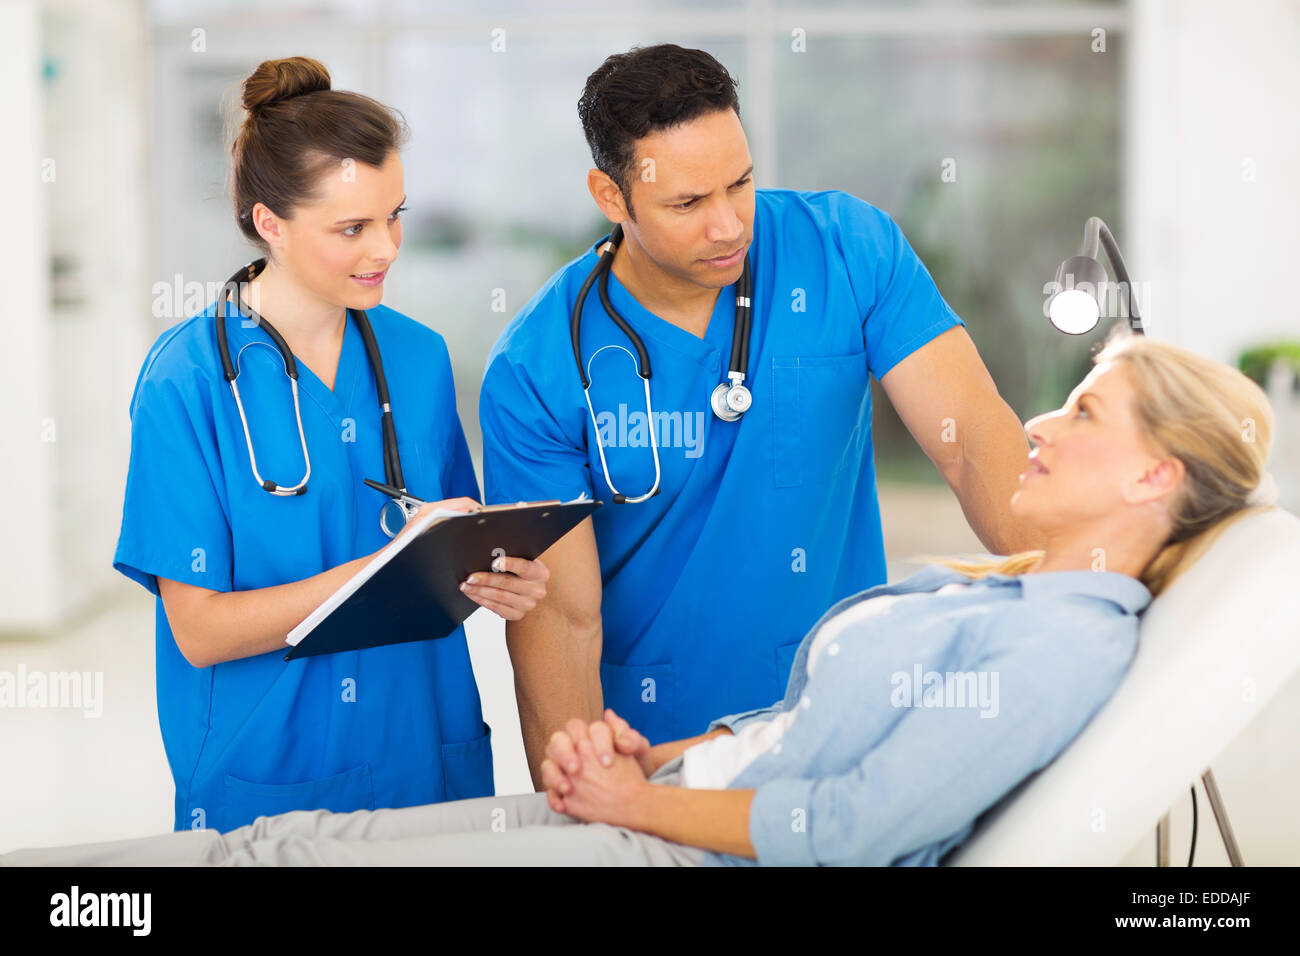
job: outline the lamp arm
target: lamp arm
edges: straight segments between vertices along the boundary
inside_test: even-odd
[[[1082,255],[1097,259],[1100,245],[1105,251],[1113,272],[1125,291],[1131,328],[1140,334],[1143,330],[1137,307],[1129,274],[1115,238],[1103,220],[1095,216],[1088,219],[1085,225]]]

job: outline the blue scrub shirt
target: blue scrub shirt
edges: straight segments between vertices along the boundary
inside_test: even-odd
[[[493,793],[490,728],[483,721],[463,628],[445,638],[286,661],[282,650],[196,669],[180,654],[159,597],[156,604],[156,662],[159,723],[176,786],[175,827],[229,830],[267,815],[298,809],[345,811],[414,805]],[[388,542],[377,521],[385,496],[363,484],[363,478],[385,480],[376,383],[356,323],[348,317],[333,391],[299,361],[300,406],[311,463],[307,492],[297,497],[275,497],[256,485],[237,408],[223,375],[216,340],[213,306],[160,335],[143,364],[131,404],[132,446],[115,567],[157,595],[156,575],[220,592],[258,589],[301,580],[377,550]],[[478,495],[478,484],[457,413],[448,351],[440,334],[382,305],[368,311],[387,377],[404,475],[410,493],[427,500]],[[238,382],[261,475],[284,486],[297,484],[305,471],[288,378],[268,335],[231,306],[226,325],[232,358],[242,352]]]
[[[626,496],[640,495],[652,487],[654,468],[644,393],[630,342],[606,314],[593,287],[583,310],[582,361],[589,362],[594,425],[584,397],[570,338],[570,312],[603,239],[557,272],[504,330],[488,359],[480,401],[487,502],[594,496],[607,502],[593,517],[603,583],[601,680],[605,702],[655,743],[701,734],[716,716],[769,705],[781,698],[796,649],[805,632],[836,600],[887,581],[872,453],[870,374],[880,379],[900,360],[961,320],[943,300],[924,266],[888,214],[846,193],[758,189],[750,255],[755,290],[748,380],[755,404],[737,423],[722,422],[710,410],[709,397],[727,372],[734,326],[734,285],[721,290],[703,339],[647,312],[611,274],[610,300],[645,342],[651,362],[651,397],[662,472],[660,494],[640,504],[613,504],[596,443],[602,440],[613,484]]]

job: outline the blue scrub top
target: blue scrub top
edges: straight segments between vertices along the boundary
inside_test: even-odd
[[[585,492],[608,503],[592,517],[603,579],[601,680],[605,702],[655,743],[700,734],[717,716],[769,705],[781,697],[795,652],[807,628],[839,599],[887,581],[872,451],[870,375],[881,378],[900,360],[961,320],[943,300],[925,268],[888,214],[846,193],[758,189],[750,255],[755,288],[748,380],[755,404],[737,423],[722,422],[710,411],[709,394],[726,378],[734,326],[734,285],[722,290],[702,339],[646,311],[611,274],[610,300],[643,339],[651,361],[651,399],[662,471],[660,494],[641,504],[612,504],[596,441],[603,440],[612,483],[626,496],[641,495],[653,485],[654,468],[644,394],[629,341],[606,314],[593,287],[583,310],[582,361],[590,361],[592,424],[572,350],[569,316],[579,288],[596,262],[599,242],[557,272],[504,330],[488,359],[480,401],[487,502],[566,498]]]
[[[176,786],[175,827],[229,830],[266,815],[298,809],[354,810],[405,806],[493,793],[490,728],[484,723],[463,629],[445,638],[286,661],[282,650],[196,669],[180,654],[160,599],[156,603],[156,662],[159,723]],[[157,595],[156,575],[221,592],[258,589],[301,580],[380,549],[388,541],[377,521],[385,496],[363,484],[363,478],[385,480],[376,384],[356,322],[348,317],[333,391],[299,361],[300,406],[312,469],[305,495],[275,497],[256,485],[237,407],[222,373],[212,306],[160,335],[143,364],[131,404],[132,444],[121,531],[113,566]],[[478,495],[478,484],[457,413],[449,355],[441,335],[382,305],[368,311],[387,377],[404,475],[410,493],[427,500]],[[261,475],[284,486],[296,485],[305,471],[288,378],[270,337],[231,306],[226,325],[232,358],[242,353],[238,382]]]

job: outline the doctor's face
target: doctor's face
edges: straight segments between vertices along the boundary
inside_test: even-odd
[[[737,281],[743,271],[744,257],[751,242],[755,202],[752,161],[743,128],[736,113],[730,109],[709,113],[669,129],[656,131],[637,141],[636,158],[629,188],[635,221],[624,222],[624,232],[634,238],[659,268],[679,278],[709,288],[722,288]]]
[[[371,309],[380,303],[387,271],[396,259],[403,235],[399,212],[405,199],[403,167],[397,151],[391,152],[381,168],[359,162],[341,162],[318,180],[316,199],[296,207],[290,219],[280,221],[280,243],[272,245],[278,265],[292,272],[299,283],[325,301],[355,309]]]
[[[1164,514],[1172,506],[1172,496],[1183,473],[1176,461],[1147,446],[1132,410],[1135,395],[1124,367],[1107,361],[1094,367],[1072,393],[1063,409],[1034,417],[1023,426],[1034,447],[1010,504],[1011,510],[1048,532],[1113,522],[1143,522]]]

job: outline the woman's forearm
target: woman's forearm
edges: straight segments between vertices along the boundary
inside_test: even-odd
[[[367,555],[300,581],[246,591],[218,592],[159,578],[159,586],[165,609],[179,648],[191,665],[202,667],[284,649],[286,635],[375,556]]]
[[[727,727],[721,727],[705,734],[690,738],[666,742],[650,747],[649,754],[647,776],[654,772],[694,745],[721,735],[729,735],[733,732]]]
[[[629,808],[628,826],[673,842],[756,860],[756,854],[749,836],[749,814],[755,790],[702,790],[648,783]]]

